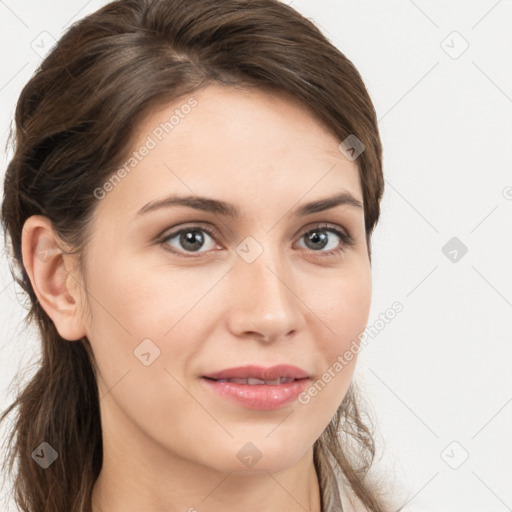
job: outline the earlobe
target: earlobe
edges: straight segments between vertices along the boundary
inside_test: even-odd
[[[86,335],[80,314],[79,306],[80,302],[76,287],[80,285],[80,277],[73,274],[69,259],[64,254],[55,235],[51,222],[48,218],[40,215],[33,215],[26,220],[22,232],[22,252],[23,264],[39,302],[54,324],[61,337],[67,340],[78,340]]]

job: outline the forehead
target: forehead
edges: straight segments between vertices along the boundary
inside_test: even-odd
[[[133,217],[138,209],[149,201],[159,199],[171,193],[178,194],[209,196],[237,203],[240,209],[250,208],[251,204],[282,204],[285,199],[297,201],[305,195],[310,200],[340,191],[347,191],[362,201],[357,165],[343,156],[338,149],[339,141],[334,134],[297,100],[285,94],[258,90],[244,90],[214,85],[182,97],[172,103],[153,108],[138,126],[135,142],[127,153],[123,176],[106,196],[103,207],[110,206]]]

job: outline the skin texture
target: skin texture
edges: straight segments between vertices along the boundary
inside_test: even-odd
[[[340,141],[301,104],[282,94],[211,85],[194,93],[197,105],[98,203],[90,226],[92,237],[87,252],[86,276],[80,275],[74,257],[50,250],[59,244],[46,217],[32,216],[23,227],[23,261],[40,302],[63,338],[72,342],[86,335],[91,344],[98,369],[104,457],[102,470],[93,492],[94,510],[103,512],[160,511],[257,512],[320,510],[319,488],[313,464],[313,445],[335,413],[350,384],[357,355],[305,406],[297,401],[273,411],[252,410],[212,393],[204,384],[200,376],[231,367],[252,364],[268,367],[282,362],[303,368],[316,382],[367,325],[371,299],[371,268],[367,252],[363,210],[347,204],[300,218],[293,214],[298,205],[345,191],[363,202],[357,167],[337,149]],[[182,206],[161,209],[137,216],[140,207],[171,194],[205,196],[235,204],[243,213],[239,220]],[[141,147],[156,127],[187,101],[188,97],[153,110],[140,126],[131,152]],[[342,239],[327,229],[328,244],[307,245],[306,232],[326,221],[349,233],[355,243],[328,257],[325,252],[344,245]],[[182,228],[198,226],[219,231],[213,238],[203,231],[204,242],[197,252],[180,243],[179,235],[162,243],[161,238]],[[133,354],[144,339],[150,339],[161,352],[147,367]],[[250,264],[235,250],[250,236],[263,252]],[[262,456],[249,468],[236,455],[250,441]],[[45,258],[36,257],[43,246],[48,251]]]

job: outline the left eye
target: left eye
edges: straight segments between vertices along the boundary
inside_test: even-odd
[[[330,225],[319,225],[305,232],[301,236],[299,240],[306,239],[306,249],[310,249],[314,252],[320,252],[327,256],[343,252],[347,246],[353,245],[354,242],[348,233]],[[193,226],[191,227],[183,228],[164,237],[161,241],[169,251],[179,255],[184,255],[183,250],[187,253],[200,253],[209,252],[208,249],[204,251],[200,251],[204,246],[208,239],[210,239],[210,249],[215,248],[215,243],[214,236],[221,236],[201,226]],[[176,247],[171,244],[174,239],[182,247],[177,250]],[[328,234],[335,234],[334,238]],[[169,247],[174,247],[174,249],[170,249]]]
[[[322,227],[320,226],[309,230],[301,236],[301,241],[304,237],[306,241],[306,248],[310,248],[316,252],[322,252],[331,253],[344,250],[344,245],[351,245],[351,238],[346,234],[337,229],[328,227]],[[339,240],[333,239],[328,233],[335,235]],[[321,251],[317,251],[318,247]],[[328,249],[324,251],[321,249]]]

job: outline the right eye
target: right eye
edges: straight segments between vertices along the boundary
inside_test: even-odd
[[[214,233],[208,229],[201,226],[191,226],[172,232],[161,239],[160,243],[164,244],[164,248],[169,251],[176,254],[181,255],[188,253],[198,253],[200,254],[209,251],[199,251],[206,243],[208,246],[208,237],[214,242]],[[214,243],[211,243],[211,249],[215,247]],[[175,245],[170,244],[173,240]],[[181,247],[176,248],[176,244]],[[173,247],[172,250],[169,246]]]

